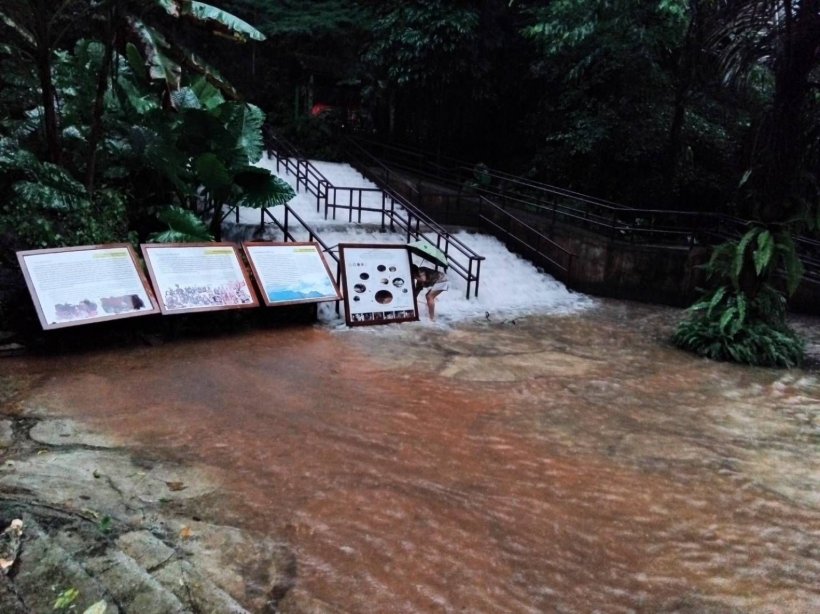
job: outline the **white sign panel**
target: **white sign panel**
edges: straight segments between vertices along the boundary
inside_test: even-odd
[[[16,253],[43,328],[49,329],[120,318],[150,314],[158,311],[156,302],[141,272],[132,248],[127,244],[108,245],[24,251]]]
[[[243,247],[253,270],[258,285],[266,305],[304,303],[342,300],[329,269],[316,243],[244,243]]]
[[[409,254],[405,246],[360,244],[339,244],[342,265],[347,325],[385,324],[398,321],[417,320],[418,316],[412,281]]]
[[[151,279],[158,296],[161,312],[174,313],[252,307],[258,306],[258,302],[251,290],[248,277],[235,246],[228,243],[201,243],[197,244],[143,244],[141,248],[145,257]]]

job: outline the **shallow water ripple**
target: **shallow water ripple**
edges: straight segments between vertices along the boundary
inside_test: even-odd
[[[817,371],[774,371],[711,363],[677,352],[664,341],[676,311],[613,303],[592,313],[561,317],[522,318],[515,327],[482,323],[441,329],[391,327],[371,335],[322,331],[269,331],[213,343],[183,343],[49,366],[53,376],[43,394],[103,429],[124,434],[151,453],[208,465],[226,494],[212,509],[228,520],[282,537],[295,551],[298,563],[297,589],[307,610],[311,599],[348,612],[716,612],[807,613],[820,610],[820,520],[818,438],[820,387]],[[124,361],[131,369],[115,378],[111,367]]]

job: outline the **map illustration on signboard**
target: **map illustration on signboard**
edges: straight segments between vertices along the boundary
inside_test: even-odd
[[[382,324],[401,321],[418,320],[418,315],[411,273],[409,253],[405,246],[392,244],[339,244],[342,267],[346,317],[347,324],[352,326],[361,325]]]
[[[236,247],[229,243],[182,243],[178,244],[145,244],[141,245],[151,279],[158,296],[160,308],[163,314],[253,307],[258,306],[258,301],[252,292],[246,270],[242,264]]]
[[[145,315],[158,312],[157,303],[140,268],[133,250],[129,243],[22,251],[16,253],[43,329],[50,329],[121,318]]]
[[[341,300],[341,296],[329,268],[316,243],[294,242],[286,243],[264,242],[243,243],[243,247],[266,305],[305,303]]]

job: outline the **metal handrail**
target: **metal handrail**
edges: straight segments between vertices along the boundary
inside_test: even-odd
[[[348,222],[353,222],[353,215],[356,211],[357,222],[361,223],[362,211],[381,212],[381,226],[383,230],[389,225],[392,230],[398,227],[404,231],[408,242],[412,239],[425,239],[443,251],[448,258],[450,268],[467,281],[466,298],[478,295],[480,276],[480,263],[484,258],[453,236],[426,214],[391,190],[355,187],[335,186],[320,173],[296,148],[280,137],[271,136],[268,147],[268,154],[276,158],[277,173],[283,165],[286,171],[297,177],[296,188],[314,194],[317,199],[317,213],[324,202],[325,220],[332,211],[332,219],[336,219],[336,209],[348,209]],[[382,193],[382,205],[379,209],[363,206],[363,193]],[[338,194],[348,194],[347,203],[339,202]],[[459,261],[459,255],[467,259],[467,265]]]
[[[692,234],[700,233],[720,241],[737,238],[739,230],[748,227],[749,221],[718,212],[697,212],[676,210],[636,208],[489,168],[486,172],[490,178],[505,182],[504,190],[476,186],[471,188],[474,193],[483,195],[503,205],[518,203],[522,206],[537,208],[544,212],[552,213],[556,208],[580,210],[585,213],[572,219],[587,219],[588,215],[598,215],[600,219],[615,216],[625,219],[619,224],[600,224],[601,228],[607,230],[614,239],[623,231],[647,235],[656,227],[670,237],[683,237],[682,244],[690,243]],[[385,169],[404,170],[450,188],[461,195],[465,182],[473,178],[475,166],[455,158],[380,142],[360,136],[350,137],[361,150],[365,144],[384,153],[384,160],[378,160]],[[648,219],[652,226],[648,228],[641,222]],[[566,199],[562,205],[556,199]],[[519,191],[510,188],[521,187]]]
[[[547,264],[552,273],[566,282],[570,282],[571,272],[571,263],[576,256],[553,241],[538,230],[487,198],[479,195],[479,201],[482,206],[490,208],[496,214],[505,218],[506,225],[496,223],[489,216],[479,215],[478,219],[484,222],[494,234],[500,234],[506,239],[527,248],[543,262]],[[388,184],[386,178],[378,177],[373,177],[368,165],[372,163],[378,167],[380,162],[352,140],[350,143],[359,155],[367,158],[367,162],[359,162],[358,170],[367,176],[388,193],[392,193],[403,202],[408,201],[395,193],[393,188]],[[538,238],[538,247],[533,246],[528,243],[520,236],[512,232],[513,223],[524,233]],[[563,265],[558,263],[549,254],[544,252],[545,245],[550,253],[558,252],[566,256],[567,263]],[[354,156],[354,166],[358,159]]]

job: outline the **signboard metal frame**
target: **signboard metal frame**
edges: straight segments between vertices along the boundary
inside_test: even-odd
[[[318,243],[312,242],[243,242],[242,247],[256,282],[257,288],[264,304],[269,307],[273,306],[337,301],[342,300],[342,295]],[[318,275],[323,271],[327,276],[326,280],[332,289],[333,294],[321,294],[317,296],[307,296],[300,298],[271,299],[271,293],[277,289],[276,281],[272,280],[259,258],[255,258],[253,253],[257,248],[281,248],[282,252],[298,250],[306,255],[298,257],[305,260],[304,264],[312,266],[312,270],[304,271],[308,274]],[[278,292],[296,292],[279,285]],[[314,259],[307,260],[310,252],[314,253],[318,261]],[[317,290],[306,287],[307,292],[320,292],[321,287]]]
[[[127,243],[115,243],[21,251],[17,252],[18,261],[43,330],[47,330],[160,313],[158,302],[132,246]],[[109,295],[113,292],[123,292],[124,285],[117,286],[117,290],[105,291],[106,282],[114,286],[115,280],[98,277],[101,271],[87,271],[91,278],[91,283],[74,283],[66,294],[77,294],[77,289],[87,286],[92,293],[80,300],[65,298],[61,304],[59,297],[46,306],[45,296],[50,292],[33,271],[34,260],[43,257],[54,262],[51,269],[53,275],[61,254],[76,254],[89,251],[89,261],[99,258],[127,258],[133,268],[133,278],[121,282],[131,286],[121,294]],[[57,313],[59,307],[68,314],[87,312],[88,316],[69,317],[50,322],[46,311]],[[80,261],[69,256],[65,259],[77,260],[66,273],[74,273],[79,279]],[[90,315],[99,313],[98,306],[106,315]],[[91,291],[95,286],[97,290]]]
[[[410,253],[403,244],[347,244],[341,243],[339,247],[343,293],[345,305],[345,319],[348,326],[354,326],[386,324],[418,320],[418,307],[413,285]],[[392,308],[388,307],[397,295],[399,299]],[[386,305],[383,309],[377,306]]]
[[[160,310],[165,315],[250,308],[259,307],[259,302],[241,257],[241,252],[235,244],[224,242],[202,242],[200,243],[147,243],[140,246],[143,253],[150,278],[155,289]],[[207,267],[201,267],[202,285],[187,285],[181,288],[178,283],[173,287],[169,287],[173,280],[173,274],[160,273],[159,260],[156,256],[163,251],[173,250],[231,250],[234,278],[218,288],[212,288],[207,277]],[[201,301],[211,301],[219,295],[234,292],[238,294],[244,291],[248,298],[247,302],[231,303],[201,303]],[[196,301],[192,306],[176,308],[168,307],[166,299],[169,292],[180,295],[182,300]],[[230,285],[241,281],[239,286],[231,289]],[[186,277],[195,277],[197,273],[191,273]]]

